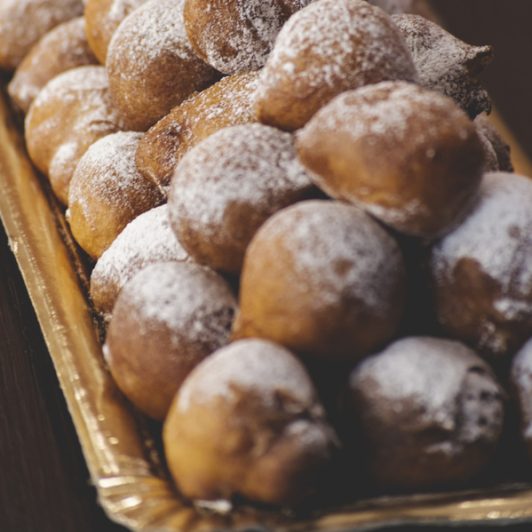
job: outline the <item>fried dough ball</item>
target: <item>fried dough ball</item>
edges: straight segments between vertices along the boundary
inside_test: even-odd
[[[403,316],[405,301],[405,274],[403,258],[396,242],[375,222],[361,210],[341,203],[326,201],[306,201],[281,211],[268,220],[258,231],[247,250],[242,273],[240,297],[241,309],[235,325],[235,337],[258,337],[272,340],[305,357],[324,360],[354,360],[375,350],[394,337]]]
[[[90,293],[93,302],[97,310],[104,315],[106,322],[110,319],[115,302],[123,286],[138,273],[149,265],[162,262],[184,262],[189,260],[188,255],[176,238],[170,226],[167,205],[162,205],[141,214],[128,224],[101,256],[97,262],[91,274]]]
[[[163,191],[167,189],[177,164],[189,149],[218,130],[232,126],[256,121],[252,98],[255,92],[258,73],[250,72],[226,77],[210,87],[190,97],[158,122],[144,135],[139,144],[136,160],[140,172],[160,186]]]
[[[438,318],[445,331],[450,335],[467,343],[480,352],[491,357],[508,357],[513,355],[531,335],[532,327],[532,210],[532,180],[513,174],[495,173],[485,175],[473,208],[463,223],[438,242],[433,248],[431,266]]]
[[[120,115],[128,129],[144,131],[164,116],[174,107],[193,93],[206,87],[215,81],[219,74],[194,55],[189,43],[183,24],[183,8],[184,0],[150,0],[130,14],[118,27],[109,45],[106,63],[109,76],[111,97]]]
[[[414,85],[401,82],[384,82],[340,95],[318,113],[298,135],[297,148],[301,161],[314,175],[316,184],[330,195],[359,205],[380,220],[400,232],[429,239],[437,236],[447,230],[465,213],[478,189],[484,164],[484,151],[475,127],[464,112],[450,99],[438,93]]]
[[[532,338],[522,348],[513,359],[511,373],[511,385],[517,399],[520,416],[521,426],[521,436],[526,447],[527,457],[530,463],[532,463]]]
[[[87,0],[84,13],[86,24],[87,39],[92,50],[100,63],[105,64],[106,57],[109,44],[114,33],[120,24],[130,13],[141,5],[147,0]]]
[[[471,350],[458,342],[424,337],[413,337],[397,341],[383,351],[364,360],[352,372],[349,383],[349,399],[352,410],[351,419],[355,428],[357,452],[364,453],[370,477],[378,486],[399,489],[421,489],[461,483],[479,474],[493,457],[502,432],[504,413],[504,395],[489,366]]]
[[[83,66],[64,72],[50,81],[39,94],[32,104],[26,117],[25,126],[25,134],[27,149],[32,160],[39,170],[49,177],[52,188],[61,202],[67,205],[70,182],[79,161],[87,149],[97,140],[121,129],[121,123],[110,101],[108,80],[104,66]]]
[[[172,405],[164,426],[163,441],[169,468],[181,492],[189,498],[206,500],[229,499],[237,495],[264,503],[284,505],[299,502],[317,489],[336,448],[336,437],[326,420],[312,383],[304,368],[289,351],[272,343],[259,340],[247,340],[234,343],[216,352],[193,370],[180,389]]]
[[[217,70],[225,74],[232,74],[244,71],[257,69],[263,66],[279,31],[288,18],[295,12],[308,4],[312,0],[229,0],[222,2],[218,0],[185,0],[185,24],[190,41],[197,55]]]
[[[73,236],[83,249],[92,257],[97,259],[119,235],[126,225],[142,213],[160,204],[163,200],[157,188],[152,182],[147,180],[137,171],[134,158],[141,134],[132,132],[119,132],[100,139],[91,146],[79,161],[71,182],[68,207],[68,218]]]
[[[345,91],[386,80],[416,81],[417,74],[409,52],[398,29],[386,13],[362,0],[317,0],[295,14],[284,26],[277,39],[273,50],[261,74],[257,96],[257,112],[261,122],[286,130],[294,130],[304,126],[317,111],[337,95]]]
[[[188,152],[178,165],[172,181],[169,199],[169,212],[172,226],[180,242],[195,260],[212,268],[228,273],[239,274],[247,247],[257,230],[272,214],[296,202],[316,196],[316,190],[309,176],[296,157],[292,135],[261,124],[250,124],[223,129],[202,142]]]
[[[467,44],[446,31],[438,25],[419,15],[404,14],[392,16],[393,20],[401,32],[413,57],[419,76],[419,81],[421,85],[427,88],[438,91],[455,100],[457,104],[473,118],[483,112],[491,112],[491,102],[488,94],[479,81],[478,76],[491,62],[493,58],[493,48],[489,46],[475,46]]]
[[[194,264],[172,262],[151,264],[131,279],[120,292],[109,327],[104,352],[111,372],[119,388],[134,405],[149,416],[159,420],[163,420],[178,389],[190,371],[206,357],[227,343],[236,306],[236,301],[227,283],[214,272]]]
[[[14,70],[20,63],[36,42],[51,29],[64,22],[79,16],[83,14],[83,5],[81,0],[1,0],[0,5],[0,69]]]
[[[59,25],[43,36],[32,48],[18,67],[8,87],[9,95],[13,101],[23,112],[27,112],[31,104],[41,90],[51,79],[64,72],[76,67],[95,64],[96,60],[88,45],[85,35],[84,19],[80,17]]]

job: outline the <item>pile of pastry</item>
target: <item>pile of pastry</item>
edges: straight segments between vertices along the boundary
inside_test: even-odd
[[[320,489],[326,493],[341,475],[383,491],[416,490],[465,485],[489,470],[507,430],[509,405],[520,405],[523,442],[532,449],[532,324],[532,180],[513,173],[508,147],[487,119],[491,101],[476,77],[492,59],[492,47],[467,45],[420,15],[401,13],[414,2],[345,0],[86,0],[17,0],[0,2],[0,65],[15,72],[8,90],[14,104],[25,113],[25,136],[31,160],[49,179],[79,245],[95,262],[91,280],[91,298],[108,323],[104,355],[118,387],[141,412],[164,422],[163,437],[168,467],[182,494],[195,500],[242,499],[281,505],[296,505]]]

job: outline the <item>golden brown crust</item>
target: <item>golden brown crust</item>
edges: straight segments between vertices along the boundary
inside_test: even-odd
[[[364,360],[353,371],[349,380],[349,397],[352,409],[350,420],[356,451],[364,454],[364,465],[368,470],[371,480],[380,487],[411,490],[456,485],[464,482],[479,474],[493,458],[503,428],[505,397],[489,366],[471,350],[459,342],[425,337],[412,337],[397,341],[383,351]]]
[[[192,96],[175,108],[146,132],[139,145],[136,158],[137,165],[141,173],[164,189],[168,186],[177,164],[187,151],[199,142],[222,128],[256,121],[252,98],[255,90],[258,73],[250,72],[226,77],[210,87]]]
[[[336,447],[336,437],[326,420],[312,384],[303,367],[288,350],[271,343],[257,340],[249,340],[235,343],[214,353],[191,373],[176,396],[164,425],[163,438],[169,468],[182,493],[191,498],[205,500],[228,499],[239,496],[265,503],[284,505],[300,502],[318,488]]]
[[[397,230],[411,235],[432,238],[444,232],[462,216],[479,186],[484,163],[484,151],[474,125],[467,116],[452,100],[437,93],[404,82],[385,82],[340,95],[317,114],[299,135],[297,145],[301,161],[314,175],[317,184],[331,196],[358,204],[382,221]]]
[[[227,283],[213,272],[196,265],[171,262],[148,266],[127,283],[119,295],[108,331],[105,350],[111,372],[121,391],[142,411],[155,419],[163,420],[176,392],[190,371],[207,356],[227,343],[236,302]]]
[[[110,101],[108,80],[104,67],[96,66],[83,66],[63,73],[50,81],[39,94],[30,108],[25,121],[25,135],[28,151],[32,160],[41,172],[48,176],[55,194],[62,203],[67,204],[70,181],[78,162],[90,145],[100,138],[119,130],[121,125]]]
[[[164,204],[140,215],[127,225],[98,260],[91,274],[90,285],[90,295],[95,308],[102,314],[105,320],[109,320],[118,295],[125,284],[144,268],[154,263],[175,261],[184,262],[189,260],[188,255],[177,240],[170,226],[168,214],[168,206]]]
[[[284,23],[293,13],[307,4],[311,0],[224,0],[186,0],[184,16],[188,36],[196,54],[213,67],[224,74],[232,74],[262,67],[270,51],[276,36]]]
[[[435,306],[438,319],[446,333],[467,343],[484,355],[491,357],[511,357],[529,337],[532,329],[532,246],[529,236],[532,230],[532,183],[529,178],[508,174],[485,174],[473,207],[464,222],[434,245],[432,252],[431,270],[435,296]]]
[[[241,310],[235,324],[235,337],[257,337],[269,339],[287,347],[300,355],[329,361],[342,359],[354,360],[378,348],[396,334],[403,315],[405,296],[405,273],[402,255],[395,241],[375,222],[359,209],[342,203],[326,201],[305,201],[281,211],[268,220],[258,231],[248,248],[242,272],[240,298]]]
[[[483,112],[490,112],[491,108],[490,97],[477,78],[493,59],[493,48],[489,46],[475,46],[465,43],[436,24],[419,15],[394,15],[392,19],[401,32],[411,53],[419,75],[419,84],[425,87],[440,92],[453,99],[472,118]]]
[[[193,54],[183,24],[183,0],[150,0],[130,14],[117,29],[110,43],[106,62],[109,78],[111,95],[115,106],[128,129],[139,131],[145,131],[177,105],[194,92],[203,89],[215,81],[219,74]]]
[[[169,198],[169,212],[173,228],[180,242],[195,260],[216,270],[239,275],[248,244],[260,226],[274,213],[294,203],[317,196],[317,191],[309,176],[296,157],[292,135],[261,124],[249,124],[223,129],[206,139],[186,154],[176,168],[172,181]]]
[[[50,30],[56,26],[75,17],[82,15],[83,7],[81,0],[3,0],[0,4],[0,69],[14,70],[37,41]]]
[[[317,0],[291,17],[279,34],[272,52],[262,72],[257,93],[257,110],[259,118],[264,123],[287,130],[294,130],[302,127],[323,106],[335,96],[347,90],[386,80],[416,81],[417,74],[409,52],[397,28],[387,14],[361,0]]]
[[[114,33],[122,21],[135,9],[147,1],[145,0],[86,0],[84,15],[86,22],[86,27],[87,39],[94,54],[101,64],[105,64],[106,57],[109,44]]]
[[[100,139],[89,148],[80,160],[72,178],[69,192],[68,217],[73,236],[83,249],[93,258],[98,259],[121,232],[126,225],[142,213],[159,205],[163,199],[154,184],[139,174],[134,163],[135,153],[141,134],[129,132],[119,132]]]
[[[18,67],[8,87],[8,91],[12,100],[23,112],[27,112],[32,102],[43,87],[53,78],[63,72],[79,66],[97,64],[96,59],[89,47],[85,35],[84,18],[80,17],[59,25],[42,37],[32,48]]]
[[[521,437],[525,444],[529,464],[532,464],[532,341],[528,341],[513,359],[511,371],[511,388],[514,396],[517,400],[521,429]]]

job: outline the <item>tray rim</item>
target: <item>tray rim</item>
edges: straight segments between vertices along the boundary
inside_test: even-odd
[[[379,527],[410,525],[494,526],[532,522],[532,485],[516,488],[504,495],[498,489],[486,498],[466,499],[460,503],[445,502],[446,494],[427,497],[429,501],[416,507],[416,497],[408,497],[414,506],[397,511],[394,506],[401,498],[380,498],[389,502],[378,507],[362,509],[345,508],[329,514],[297,522],[272,519],[270,514],[252,514],[239,523],[228,523],[226,518],[215,516],[201,516],[177,499],[177,495],[161,476],[156,477],[154,473],[157,463],[148,461],[149,450],[141,439],[145,434],[144,424],[118,393],[105,367],[98,338],[98,330],[86,297],[81,290],[78,272],[72,262],[72,251],[65,241],[64,222],[57,218],[57,206],[27,157],[21,135],[15,126],[4,91],[0,97],[0,216],[34,308],[72,418],[92,480],[97,489],[99,502],[110,519],[134,530],[180,530],[179,524],[189,527],[204,523],[216,527],[257,525],[262,517],[272,521],[265,527],[295,532],[306,530],[371,530]],[[131,488],[142,480],[161,495],[157,500],[163,509],[171,510],[177,504],[180,515],[173,520],[162,517],[158,523],[155,514],[143,521],[138,514],[143,512],[138,503],[124,506],[124,500],[132,498]],[[532,164],[497,114],[495,120],[511,144],[521,172],[532,176]],[[94,420],[99,401],[106,401],[105,415],[120,414],[119,437],[114,434],[107,420]],[[478,497],[480,492],[452,492],[451,499],[473,493]],[[118,452],[127,454],[126,460],[115,457]],[[130,430],[136,431],[132,437],[124,436]],[[68,296],[65,300],[62,295],[67,289]]]

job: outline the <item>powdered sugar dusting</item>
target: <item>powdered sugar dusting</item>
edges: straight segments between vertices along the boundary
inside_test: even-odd
[[[242,205],[257,215],[262,221],[275,211],[292,202],[293,198],[312,187],[310,178],[295,156],[292,135],[258,124],[250,124],[223,129],[208,138],[194,148],[182,159],[175,172],[171,196],[172,212],[177,227],[184,223],[187,231],[197,232],[207,239],[234,239],[236,235],[224,234],[229,228],[225,226],[226,219],[235,205]]]
[[[187,62],[195,57],[190,46],[184,25],[183,16],[184,0],[150,0],[133,11],[120,25],[113,36],[109,46],[109,54],[106,64],[115,63],[120,55],[127,55],[129,66],[137,65],[138,69],[145,70],[148,64],[167,54],[176,55]],[[133,69],[127,69],[120,73],[121,77],[138,77],[138,72]]]
[[[0,65],[5,68],[11,69],[16,67],[37,41],[52,28],[61,23],[81,15],[83,11],[83,3],[79,0],[1,0],[0,5]]]
[[[147,132],[141,141],[137,155],[137,164],[142,173],[163,187],[168,185],[177,163],[188,150],[196,144],[222,128],[256,121],[252,97],[257,87],[257,73],[252,72],[226,77],[210,87],[190,97],[172,111]]]
[[[96,258],[104,252],[127,224],[140,214],[160,204],[162,199],[156,186],[141,175],[135,167],[135,154],[141,134],[132,132],[119,132],[100,139],[91,146],[80,160],[71,182],[69,196],[70,225],[75,238],[87,253]]]
[[[391,14],[402,13],[414,12],[416,9],[416,0],[367,0],[371,4],[377,6]]]
[[[300,405],[315,405],[316,395],[311,381],[300,362],[286,349],[266,341],[252,339],[239,341],[219,350],[193,370],[179,391],[176,407],[182,412],[186,412],[191,404],[198,402],[208,402],[218,397],[230,403],[237,401],[243,394],[252,393],[263,401],[270,408],[277,404],[278,394],[288,394]]]
[[[363,301],[376,315],[385,316],[391,312],[392,294],[396,289],[398,280],[404,274],[401,252],[393,239],[363,212],[354,207],[334,202],[307,201],[280,212],[265,223],[261,231],[274,241],[281,242],[293,257],[292,268],[296,279],[303,280],[316,290],[308,289],[313,293],[319,293],[319,305],[336,304],[340,296],[347,301]]]
[[[139,272],[148,265],[160,262],[176,261],[181,262],[188,260],[188,255],[179,243],[169,225],[167,205],[163,205],[140,215],[128,225],[99,259],[91,275],[91,295],[98,310],[109,316],[115,301],[122,287]]]
[[[231,8],[218,8],[215,2],[207,2],[210,15],[206,27],[200,28],[198,32],[197,44],[205,58],[206,62],[221,72],[228,74],[257,69],[263,66],[270,51],[276,37],[289,14],[309,3],[310,0],[297,0],[290,2],[285,2],[278,0],[240,0],[231,3]],[[229,19],[229,13],[232,9],[236,9],[236,15]],[[193,29],[199,29],[193,24]],[[201,8],[196,5],[195,9]]]
[[[114,33],[120,24],[130,13],[147,1],[145,0],[109,0],[102,4],[101,0],[90,0],[85,11],[85,15],[87,19],[87,31],[88,38],[100,62],[104,65],[108,47]]]
[[[487,174],[482,183],[475,207],[464,222],[434,247],[432,259],[433,272],[436,278],[446,282],[452,282],[454,269],[461,260],[466,259],[474,260],[482,270],[494,280],[500,288],[500,297],[494,304],[499,314],[509,320],[532,315],[532,183],[530,179],[512,174]]]
[[[502,393],[489,368],[474,352],[457,342],[431,338],[407,338],[396,342],[379,354],[370,357],[361,363],[351,376],[351,388],[366,393],[371,397],[376,413],[383,401],[394,408],[399,416],[405,408],[416,414],[417,419],[403,429],[407,431],[417,428],[421,432],[429,426],[438,426],[447,436],[441,441],[430,445],[428,452],[456,453],[461,451],[463,445],[481,440],[496,441],[500,432],[503,412]],[[487,420],[486,425],[478,422],[482,417]]]
[[[181,104],[176,113],[184,118],[185,124],[182,125],[182,131],[188,143],[199,127],[207,130],[206,137],[210,133],[209,122],[216,126],[216,130],[233,125],[250,122],[254,117],[252,110],[252,98],[257,86],[257,72],[251,72],[224,78],[216,84],[206,90],[194,95]]]
[[[305,144],[307,137],[312,142],[313,135],[341,135],[342,141],[354,146],[381,146],[389,151],[388,158],[396,164],[394,170],[413,167],[412,159],[421,165],[425,158],[427,169],[431,167],[441,147],[442,131],[454,130],[452,134],[465,142],[476,134],[470,122],[461,110],[448,99],[435,92],[405,82],[383,82],[341,94],[320,111],[300,134],[301,144]],[[426,204],[421,196],[405,197],[402,192],[391,187],[385,189],[376,180],[374,184],[369,180],[356,189],[333,182],[329,184],[330,176],[321,176],[313,173],[313,179],[320,187],[334,197],[346,199],[353,203],[360,204],[378,218],[399,229],[409,227],[410,220],[423,219],[431,215],[432,206]],[[428,173],[426,187],[433,187]]]
[[[194,54],[185,31],[183,14],[184,0],[150,0],[128,15],[115,32],[109,46],[106,62],[106,66],[109,74],[111,95],[123,118],[131,129],[143,131],[147,129],[192,93],[205,87],[216,79],[217,73]]]
[[[408,138],[408,150],[415,150],[430,144],[431,139],[437,139],[440,135],[440,124],[434,119],[440,115],[447,115],[449,122],[463,122],[464,115],[461,110],[435,92],[424,90],[413,84],[401,82],[383,82],[376,85],[365,87],[339,95],[325,108],[316,115],[316,123],[319,123],[319,127],[331,131],[340,129],[348,135],[350,142],[357,143],[361,138],[369,136],[385,136],[390,139],[390,145],[403,145],[405,138]],[[413,137],[412,120],[414,117],[424,125]],[[436,154],[434,150],[427,150],[425,154],[427,159],[432,159]],[[459,133],[466,139],[471,133],[472,128]]]
[[[384,80],[402,79],[412,81],[416,80],[416,71],[409,54],[396,28],[385,13],[361,0],[317,0],[291,17],[280,32],[262,75],[257,97],[259,101],[267,102],[269,91],[281,87],[289,88],[298,97],[305,98],[315,93],[324,97],[326,93],[329,98],[345,90]],[[321,101],[322,106],[327,101]]]
[[[511,373],[514,389],[517,393],[521,414],[521,418],[524,435],[527,440],[529,445],[532,438],[532,340],[529,340],[525,345],[518,353],[513,360]]]
[[[72,180],[69,199],[69,206],[76,203],[87,219],[91,219],[94,198],[107,202],[110,208],[120,209],[124,214],[135,215],[138,207],[133,198],[150,195],[150,189],[154,187],[140,175],[135,164],[135,153],[142,134],[133,132],[119,132],[105,137],[96,142],[89,148],[80,161]],[[87,180],[89,180],[91,193],[87,195]],[[151,196],[157,196],[152,191]]]
[[[62,73],[47,84],[34,101],[26,118],[26,139],[30,155],[40,170],[49,175],[54,190],[65,204],[68,198],[68,185],[79,160],[89,146],[98,139],[121,128],[121,123],[109,100],[108,81],[105,68],[98,66],[83,66]]]
[[[108,11],[106,19],[109,28],[116,28],[126,17],[130,13],[141,5],[147,1],[145,0],[113,0]]]
[[[189,263],[167,262],[149,265],[127,283],[120,294],[117,304],[126,304],[140,316],[138,327],[152,329],[154,322],[173,332],[172,341],[176,348],[180,345],[202,346],[202,352],[210,353],[227,343],[233,318],[237,305],[229,287],[223,279],[208,269]]]
[[[420,83],[425,87],[439,91],[452,98],[473,117],[482,112],[490,112],[491,105],[488,93],[480,84],[476,77],[492,59],[492,49],[488,46],[473,46],[465,43],[444,30],[436,24],[418,15],[397,15],[392,18],[403,35],[410,50],[419,75]]]
[[[33,48],[21,63],[8,87],[10,96],[23,111],[27,110],[44,85],[54,77],[69,69],[84,65],[95,64],[96,60],[89,48],[85,35],[84,17],[79,17],[56,27],[44,36]]]

